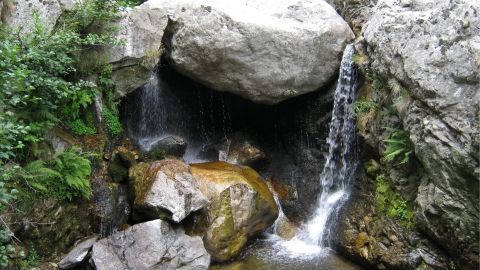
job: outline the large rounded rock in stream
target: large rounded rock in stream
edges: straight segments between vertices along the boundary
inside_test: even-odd
[[[191,164],[191,173],[196,179],[200,189],[211,201],[211,205],[196,218],[194,231],[204,234],[203,240],[207,249],[212,256],[212,260],[219,262],[226,261],[238,255],[246,244],[248,239],[256,235],[272,225],[278,216],[278,209],[274,199],[264,180],[251,168],[243,166],[237,166],[224,162],[212,162],[212,163]]]
[[[187,215],[204,207],[209,203],[208,199],[201,193],[196,184],[195,180],[189,171],[189,166],[182,161],[170,159],[149,163],[139,163],[131,168],[129,173],[131,182],[134,192],[134,201],[133,208],[134,219],[139,220],[146,220],[160,218],[167,218],[176,222],[182,221]]]
[[[234,1],[214,0],[183,1],[172,11],[171,22],[166,28],[167,43],[173,66],[181,73],[216,90],[231,92],[258,103],[274,104],[286,99],[316,90],[328,83],[337,74],[341,55],[346,43],[353,38],[353,34],[347,23],[325,1],[301,0],[238,0]],[[163,0],[146,2],[159,3]]]
[[[124,231],[112,235],[95,243],[92,250],[92,262],[97,270],[109,270],[132,269],[140,270],[147,269],[161,269],[168,270],[181,269],[186,270],[193,269],[204,270],[208,269],[210,262],[210,256],[205,249],[200,237],[191,237],[185,234],[183,230],[179,229],[174,229],[165,221],[157,220],[147,222],[138,224],[131,227]]]

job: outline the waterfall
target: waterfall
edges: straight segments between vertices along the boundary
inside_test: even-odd
[[[354,177],[357,165],[356,136],[356,130],[355,117],[351,110],[354,99],[357,86],[356,75],[356,70],[352,58],[355,51],[353,45],[347,45],[344,52],[341,64],[339,76],[334,98],[334,103],[328,139],[329,151],[326,157],[326,162],[322,173],[319,178],[322,189],[315,212],[309,221],[303,225],[300,231],[292,240],[281,243],[293,254],[309,254],[316,253],[323,247],[328,246],[331,227],[334,223],[335,216],[339,209],[348,198],[350,194],[350,189],[352,178]]]

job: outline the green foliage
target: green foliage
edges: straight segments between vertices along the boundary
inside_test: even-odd
[[[372,86],[374,90],[381,92],[388,92],[389,88],[387,81],[378,74],[376,73],[372,73],[374,74],[369,75],[369,78],[372,83]]]
[[[392,163],[399,162],[394,165],[401,165],[405,164],[409,161],[411,156],[413,152],[413,146],[404,130],[396,129],[392,129],[388,139],[384,140],[387,144],[387,147],[384,153],[384,160]]]
[[[67,119],[66,124],[71,131],[76,135],[79,136],[92,135],[97,133],[97,130],[95,126],[93,118],[93,114],[89,111],[86,111],[83,116],[84,116],[85,120],[81,118],[76,119],[72,120],[68,120]]]
[[[12,235],[9,231],[3,229],[1,230],[0,231],[0,267],[5,268],[9,267],[8,266],[9,256],[13,255],[15,251],[15,249],[11,243],[11,239]]]
[[[62,153],[55,158],[47,162],[40,160],[34,161],[28,164],[24,167],[25,171],[23,177],[29,185],[40,192],[43,196],[55,198],[59,200],[71,200],[75,197],[80,197],[88,199],[92,196],[92,192],[89,179],[91,172],[91,165],[85,154],[78,153],[71,149]]]
[[[146,1],[144,0],[117,0],[117,2],[120,6],[125,7],[132,7],[137,6]]]
[[[360,99],[355,102],[353,106],[353,110],[355,114],[367,113],[371,111],[375,110],[379,108],[379,106],[374,100],[370,99]]]
[[[380,211],[388,215],[397,219],[407,228],[411,228],[413,225],[413,212],[411,208],[405,200],[391,189],[388,178],[383,174],[381,174],[376,177],[376,194],[377,206]]]
[[[29,251],[28,255],[26,259],[27,265],[30,267],[36,267],[38,264],[40,256],[39,255],[34,247],[32,247]]]
[[[119,118],[119,114],[117,108],[111,109],[107,107],[103,107],[102,112],[102,117],[104,121],[107,131],[110,136],[114,137],[118,135],[122,132],[122,127]]]
[[[102,118],[105,124],[107,131],[110,136],[114,137],[118,135],[122,132],[122,126],[120,120],[118,108],[118,104],[114,98],[114,84],[111,78],[112,68],[111,66],[106,66],[100,75],[98,81],[104,95],[104,100],[105,104],[102,109]]]
[[[58,119],[67,116],[72,119],[78,119],[81,110],[85,109],[92,101],[99,91],[97,86],[91,82],[75,78],[82,74],[76,74],[76,57],[86,46],[90,46],[107,43],[110,37],[101,35],[81,33],[70,30],[78,28],[65,24],[52,33],[47,33],[38,16],[34,16],[33,23],[33,31],[20,37],[13,31],[4,27],[0,29],[0,79],[1,92],[0,93],[0,141],[0,163],[12,158],[25,149],[26,145],[40,141],[45,130],[59,123]],[[85,10],[76,10],[72,15],[84,14]],[[90,1],[81,1],[85,3]]]
[[[8,205],[10,201],[16,199],[16,194],[19,192],[15,189],[10,189],[5,185],[15,177],[16,173],[20,168],[19,166],[2,166],[0,169],[2,169],[2,172],[0,172],[0,210],[4,209],[6,205]],[[9,229],[2,224],[0,230],[0,267],[6,268],[8,265],[8,257],[15,253],[15,249],[11,243],[11,239],[13,235]]]

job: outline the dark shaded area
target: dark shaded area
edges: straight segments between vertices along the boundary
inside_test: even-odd
[[[281,202],[285,212],[291,218],[298,221],[306,217],[319,192],[319,176],[323,168],[324,154],[328,149],[326,141],[332,108],[333,85],[315,92],[291,99],[276,105],[265,105],[257,104],[231,94],[211,90],[177,73],[166,65],[158,68],[158,86],[152,91],[151,85],[134,91],[122,101],[122,117],[128,136],[141,145],[144,138],[159,138],[169,135],[177,135],[186,139],[189,147],[184,158],[188,161],[193,161],[200,157],[196,154],[209,147],[239,134],[255,142],[266,154],[265,161],[253,165],[263,176],[279,183],[295,187],[296,191]]]

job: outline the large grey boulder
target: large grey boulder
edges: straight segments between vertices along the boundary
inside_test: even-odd
[[[33,13],[35,12],[38,14],[40,21],[44,23],[45,28],[47,32],[51,31],[54,27],[58,19],[63,12],[72,8],[74,4],[73,0],[5,0],[1,7],[1,14],[2,22],[13,28],[19,28],[21,33],[27,33],[31,31],[33,26]]]
[[[134,269],[138,270],[155,269],[163,270],[184,269],[197,270],[208,269],[210,262],[210,256],[205,249],[201,237],[191,237],[185,234],[183,230],[179,229],[173,229],[166,221],[156,220],[147,222],[138,224],[131,227],[124,231],[117,233],[94,244],[92,251],[92,262],[97,270],[119,270]]]
[[[134,191],[134,202],[133,209],[135,218],[139,220],[162,218],[167,218],[175,222],[179,222],[192,212],[199,210],[208,205],[209,201],[202,193],[198,187],[196,181],[190,172],[188,165],[178,160],[170,159],[160,161],[156,161],[152,163],[140,163],[130,168],[130,177]]]
[[[479,261],[478,255],[479,249],[479,202],[478,198],[479,158],[479,127],[478,112],[480,63],[479,59],[480,51],[479,18],[480,2],[473,0],[443,1],[422,0],[383,0],[377,4],[375,13],[365,26],[363,35],[369,47],[372,66],[382,74],[397,79],[407,89],[412,98],[406,103],[400,116],[414,146],[416,155],[425,169],[428,176],[423,179],[418,190],[417,202],[419,209],[416,216],[416,220],[421,229],[433,238],[467,269],[477,269]]]
[[[286,99],[316,90],[328,83],[337,73],[342,52],[347,42],[353,38],[353,33],[345,21],[325,1],[309,0],[238,0],[234,1],[212,0],[196,1],[180,1],[176,8],[171,10],[171,22],[167,28],[168,49],[174,66],[179,72],[216,90],[230,92],[259,103],[274,104]],[[167,0],[150,0],[149,2],[159,3]]]

